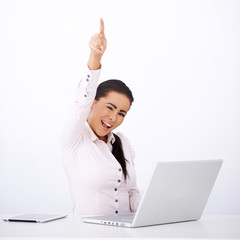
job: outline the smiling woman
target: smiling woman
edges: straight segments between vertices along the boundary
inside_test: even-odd
[[[89,45],[91,50],[88,65],[77,88],[77,94],[73,111],[68,120],[62,136],[63,155],[64,164],[68,178],[73,201],[73,212],[83,215],[96,215],[126,213],[137,210],[140,199],[140,195],[136,183],[136,178],[134,166],[134,153],[127,138],[120,133],[111,132],[118,127],[124,120],[129,110],[134,99],[131,91],[121,80],[109,80],[97,85],[101,69],[101,59],[105,51],[107,42],[104,33],[104,24],[102,20],[100,22],[100,33],[93,36],[90,41]]]
[[[120,125],[123,121],[133,101],[133,97],[131,92],[129,88],[125,84],[119,80],[109,80],[102,83],[98,86],[96,96],[94,101],[92,105],[90,113],[88,117],[88,122],[90,126],[97,136],[103,141],[107,142],[107,134],[114,129]],[[100,124],[100,120],[103,127],[103,129]]]

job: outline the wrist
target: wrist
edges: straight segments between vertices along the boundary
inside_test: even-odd
[[[101,68],[101,59],[103,54],[99,54],[93,51],[91,51],[90,54],[88,62],[88,66],[90,70],[96,70]]]

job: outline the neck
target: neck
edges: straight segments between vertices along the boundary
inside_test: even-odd
[[[107,143],[107,141],[108,137],[106,136],[98,136],[98,138],[106,143]]]
[[[92,130],[94,133],[99,139],[100,140],[105,141],[103,142],[107,143],[108,136],[107,135],[103,136],[98,136],[94,130],[91,126],[87,118],[87,122],[89,126]]]

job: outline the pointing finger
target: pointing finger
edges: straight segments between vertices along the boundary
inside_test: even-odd
[[[104,35],[104,23],[102,17],[100,20],[100,35]]]

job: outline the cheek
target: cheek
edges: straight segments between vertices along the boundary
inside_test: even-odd
[[[124,120],[124,118],[120,117],[117,119],[117,126],[121,125]]]
[[[89,114],[88,119],[88,120],[91,124],[93,126],[96,122],[97,120],[98,122],[98,114],[97,109],[93,108],[93,110],[92,108]]]
[[[94,106],[91,110],[90,115],[95,118],[97,118],[101,116],[103,112],[103,110],[97,106]]]

